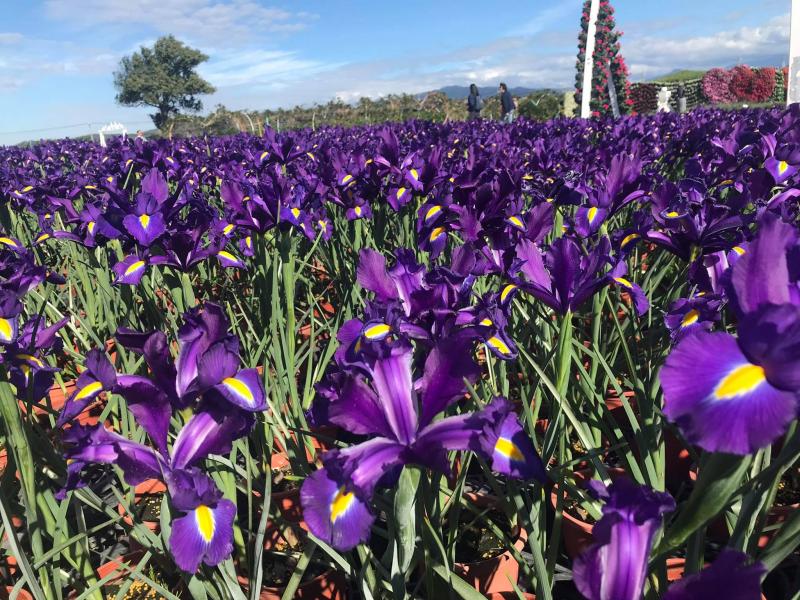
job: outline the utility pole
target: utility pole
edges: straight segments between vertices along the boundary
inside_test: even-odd
[[[788,78],[787,105],[794,103],[800,102],[800,0],[792,0],[791,4],[790,21],[790,37],[789,60]]]
[[[590,101],[592,90],[593,53],[595,48],[596,24],[599,11],[599,0],[591,0],[586,44],[582,91],[581,108],[580,118],[589,118],[591,113],[590,105]],[[800,3],[800,0],[793,0],[793,3]]]

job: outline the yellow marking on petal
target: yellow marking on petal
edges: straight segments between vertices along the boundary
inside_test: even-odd
[[[93,190],[97,189],[97,186],[93,185],[85,185],[85,189],[89,190]]]
[[[341,185],[344,185],[355,178],[350,174],[345,174],[347,175],[343,176],[340,182]]]
[[[243,197],[242,202],[245,202],[250,200],[251,199],[249,195]]]
[[[95,381],[80,389],[75,397],[75,400],[81,400],[86,398],[101,391],[103,387],[102,382]]]
[[[230,377],[223,379],[222,384],[234,394],[250,406],[255,406],[255,396],[249,387],[242,381],[233,377]]]
[[[11,320],[4,318],[0,318],[0,340],[6,342],[11,342],[13,338],[13,324]]]
[[[31,363],[39,368],[44,366],[42,361],[36,357],[32,355],[28,354],[16,354],[15,358]]]
[[[318,220],[318,224],[321,230],[321,231],[326,232],[327,230],[327,222],[324,220]]]
[[[485,326],[492,326],[493,324],[492,320],[488,318],[485,318],[479,322],[480,325]]]
[[[512,216],[508,218],[509,223],[510,222],[514,225],[522,229],[524,229],[524,225],[520,218],[516,216]]]
[[[780,161],[778,165],[778,173],[782,175],[787,170],[789,165],[786,161]]]
[[[634,286],[633,285],[630,281],[625,278],[621,277],[616,277],[615,276],[614,281],[623,286],[628,288],[632,288]]]
[[[593,223],[596,218],[597,212],[598,212],[598,208],[594,206],[593,206],[588,209],[587,217],[588,216],[589,223]]]
[[[532,174],[525,174],[522,179],[525,180],[531,180],[534,178]]]
[[[489,338],[486,343],[491,347],[495,349],[499,352],[504,355],[510,355],[511,351],[507,344],[503,340],[496,336],[492,336],[494,337]]]
[[[174,163],[175,161],[175,159],[171,157],[166,157],[166,161],[168,161],[170,163]]]
[[[501,292],[500,297],[501,302],[504,302],[509,295],[516,289],[519,287],[514,284],[507,284]]]
[[[746,363],[733,369],[719,384],[714,392],[714,396],[718,399],[728,399],[753,391],[766,380],[764,369],[760,366],[749,363]]]
[[[220,257],[230,261],[237,262],[238,262],[238,259],[231,253],[227,251],[223,250],[222,250],[217,253],[218,257]]]
[[[665,214],[666,217],[671,218],[675,218],[679,216],[679,213],[675,211],[670,211]]]
[[[223,229],[224,236],[225,235],[229,235],[233,230],[235,226],[234,224],[227,224]]]
[[[292,215],[293,215],[295,219],[299,218],[300,214],[300,209],[299,209],[296,207],[295,207],[290,210],[290,211]]]
[[[450,184],[451,183],[454,183],[455,180],[454,177],[451,176],[449,179]]]
[[[683,318],[681,322],[681,327],[686,327],[691,325],[697,322],[699,319],[700,312],[696,309],[692,309],[686,313]]]
[[[206,543],[210,543],[214,535],[215,525],[214,515],[211,509],[205,505],[200,505],[195,510],[195,514],[197,527],[200,534]]]
[[[516,444],[507,438],[499,437],[495,445],[494,450],[503,456],[517,462],[524,462],[524,456]]]
[[[729,185],[733,184],[735,182],[731,179],[727,179],[722,181],[718,184],[718,186],[722,186]]]
[[[356,215],[357,216],[361,216],[362,212],[362,208],[361,206],[357,206],[355,207],[354,208],[354,212]]]
[[[96,221],[89,221],[87,225],[87,229],[93,236],[96,225]]]
[[[365,161],[365,166],[370,164],[374,162],[374,160],[370,158]]]
[[[149,225],[151,218],[148,214],[143,214],[139,216],[139,221],[141,225],[144,229],[147,229]]]
[[[410,173],[414,179],[418,181],[419,179],[419,174],[417,170],[412,168],[410,171]]]
[[[19,246],[17,242],[11,238],[7,237],[0,237],[0,244],[9,245],[7,246],[15,247],[15,248]]]
[[[133,161],[133,159],[128,159],[125,163],[125,165],[126,167],[130,165]]]
[[[269,152],[267,151],[263,151],[260,156],[259,160],[262,161],[268,156]]]
[[[33,186],[28,185],[23,188],[22,191],[24,193],[28,192],[34,189]]]
[[[145,266],[145,261],[139,260],[133,263],[125,270],[124,275],[126,277],[134,273]]]
[[[307,152],[307,155],[313,160],[315,160],[316,159],[314,154],[311,152]]]
[[[36,238],[35,243],[39,243],[46,240],[50,238],[52,236],[48,233],[43,233]]]
[[[337,491],[330,505],[330,517],[331,523],[335,523],[351,506],[355,498],[353,492],[345,492],[344,486],[342,486]]]
[[[636,233],[632,233],[624,237],[621,243],[621,247],[623,248],[627,245],[632,241],[641,237],[640,234]]]
[[[249,248],[253,247],[252,246],[252,240],[251,236],[247,236],[245,239],[245,245]]]
[[[366,329],[363,334],[365,338],[370,340],[381,339],[387,335],[391,331],[391,327],[387,324],[376,324]]]
[[[110,183],[113,182],[113,176],[108,176],[110,177],[107,177],[106,181]]]
[[[742,255],[746,252],[745,249],[740,246],[734,246],[732,249],[735,253],[741,256]]]
[[[425,221],[429,220],[442,212],[442,207],[438,205],[435,205],[428,209],[425,215]]]
[[[546,198],[546,202],[548,203],[552,203],[554,202],[554,198],[550,197],[551,198]]]
[[[396,198],[399,199],[405,194],[406,190],[406,188],[404,187],[402,187],[398,189],[396,193]]]
[[[443,227],[437,227],[432,230],[432,231],[429,238],[431,242],[433,242],[444,234],[445,234],[445,228]]]

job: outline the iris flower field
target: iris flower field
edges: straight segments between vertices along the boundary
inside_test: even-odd
[[[792,598],[800,589],[800,395],[800,107],[785,109],[699,110],[614,119],[396,124],[153,141],[113,139],[107,147],[73,139],[0,149],[0,596],[54,600],[94,598],[305,599],[502,598],[648,600]]]

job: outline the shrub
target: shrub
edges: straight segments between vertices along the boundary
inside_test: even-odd
[[[708,71],[704,76],[702,80],[702,85],[703,93],[710,102],[715,103],[731,103],[735,101],[736,97],[731,91],[731,73],[721,68],[715,68]]]
[[[776,77],[774,68],[765,68],[756,70],[751,68],[746,65],[738,65],[731,70],[731,74],[730,89],[737,101],[748,102],[763,102],[769,99],[772,94],[775,84]]]
[[[544,91],[540,92],[535,92],[526,96],[518,101],[518,108],[519,114],[528,118],[536,120],[546,120],[557,117],[561,112],[561,98],[557,93],[549,91]]]

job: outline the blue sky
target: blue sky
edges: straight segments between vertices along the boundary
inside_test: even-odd
[[[256,0],[3,0],[0,23],[0,145],[33,138],[81,135],[112,119],[124,122],[130,129],[149,128],[148,109],[120,107],[114,101],[112,74],[121,57],[169,32],[212,57],[199,70],[218,90],[204,101],[206,109],[222,102],[226,107],[259,109],[327,101],[338,96],[347,101],[399,92],[420,92],[452,84],[494,84],[503,79],[511,85],[565,88],[572,85],[581,0],[430,1],[302,0],[269,2]],[[623,32],[622,49],[635,80],[657,76],[678,68],[703,68],[744,62],[753,65],[784,65],[788,48],[788,0],[614,0],[617,22]]]

